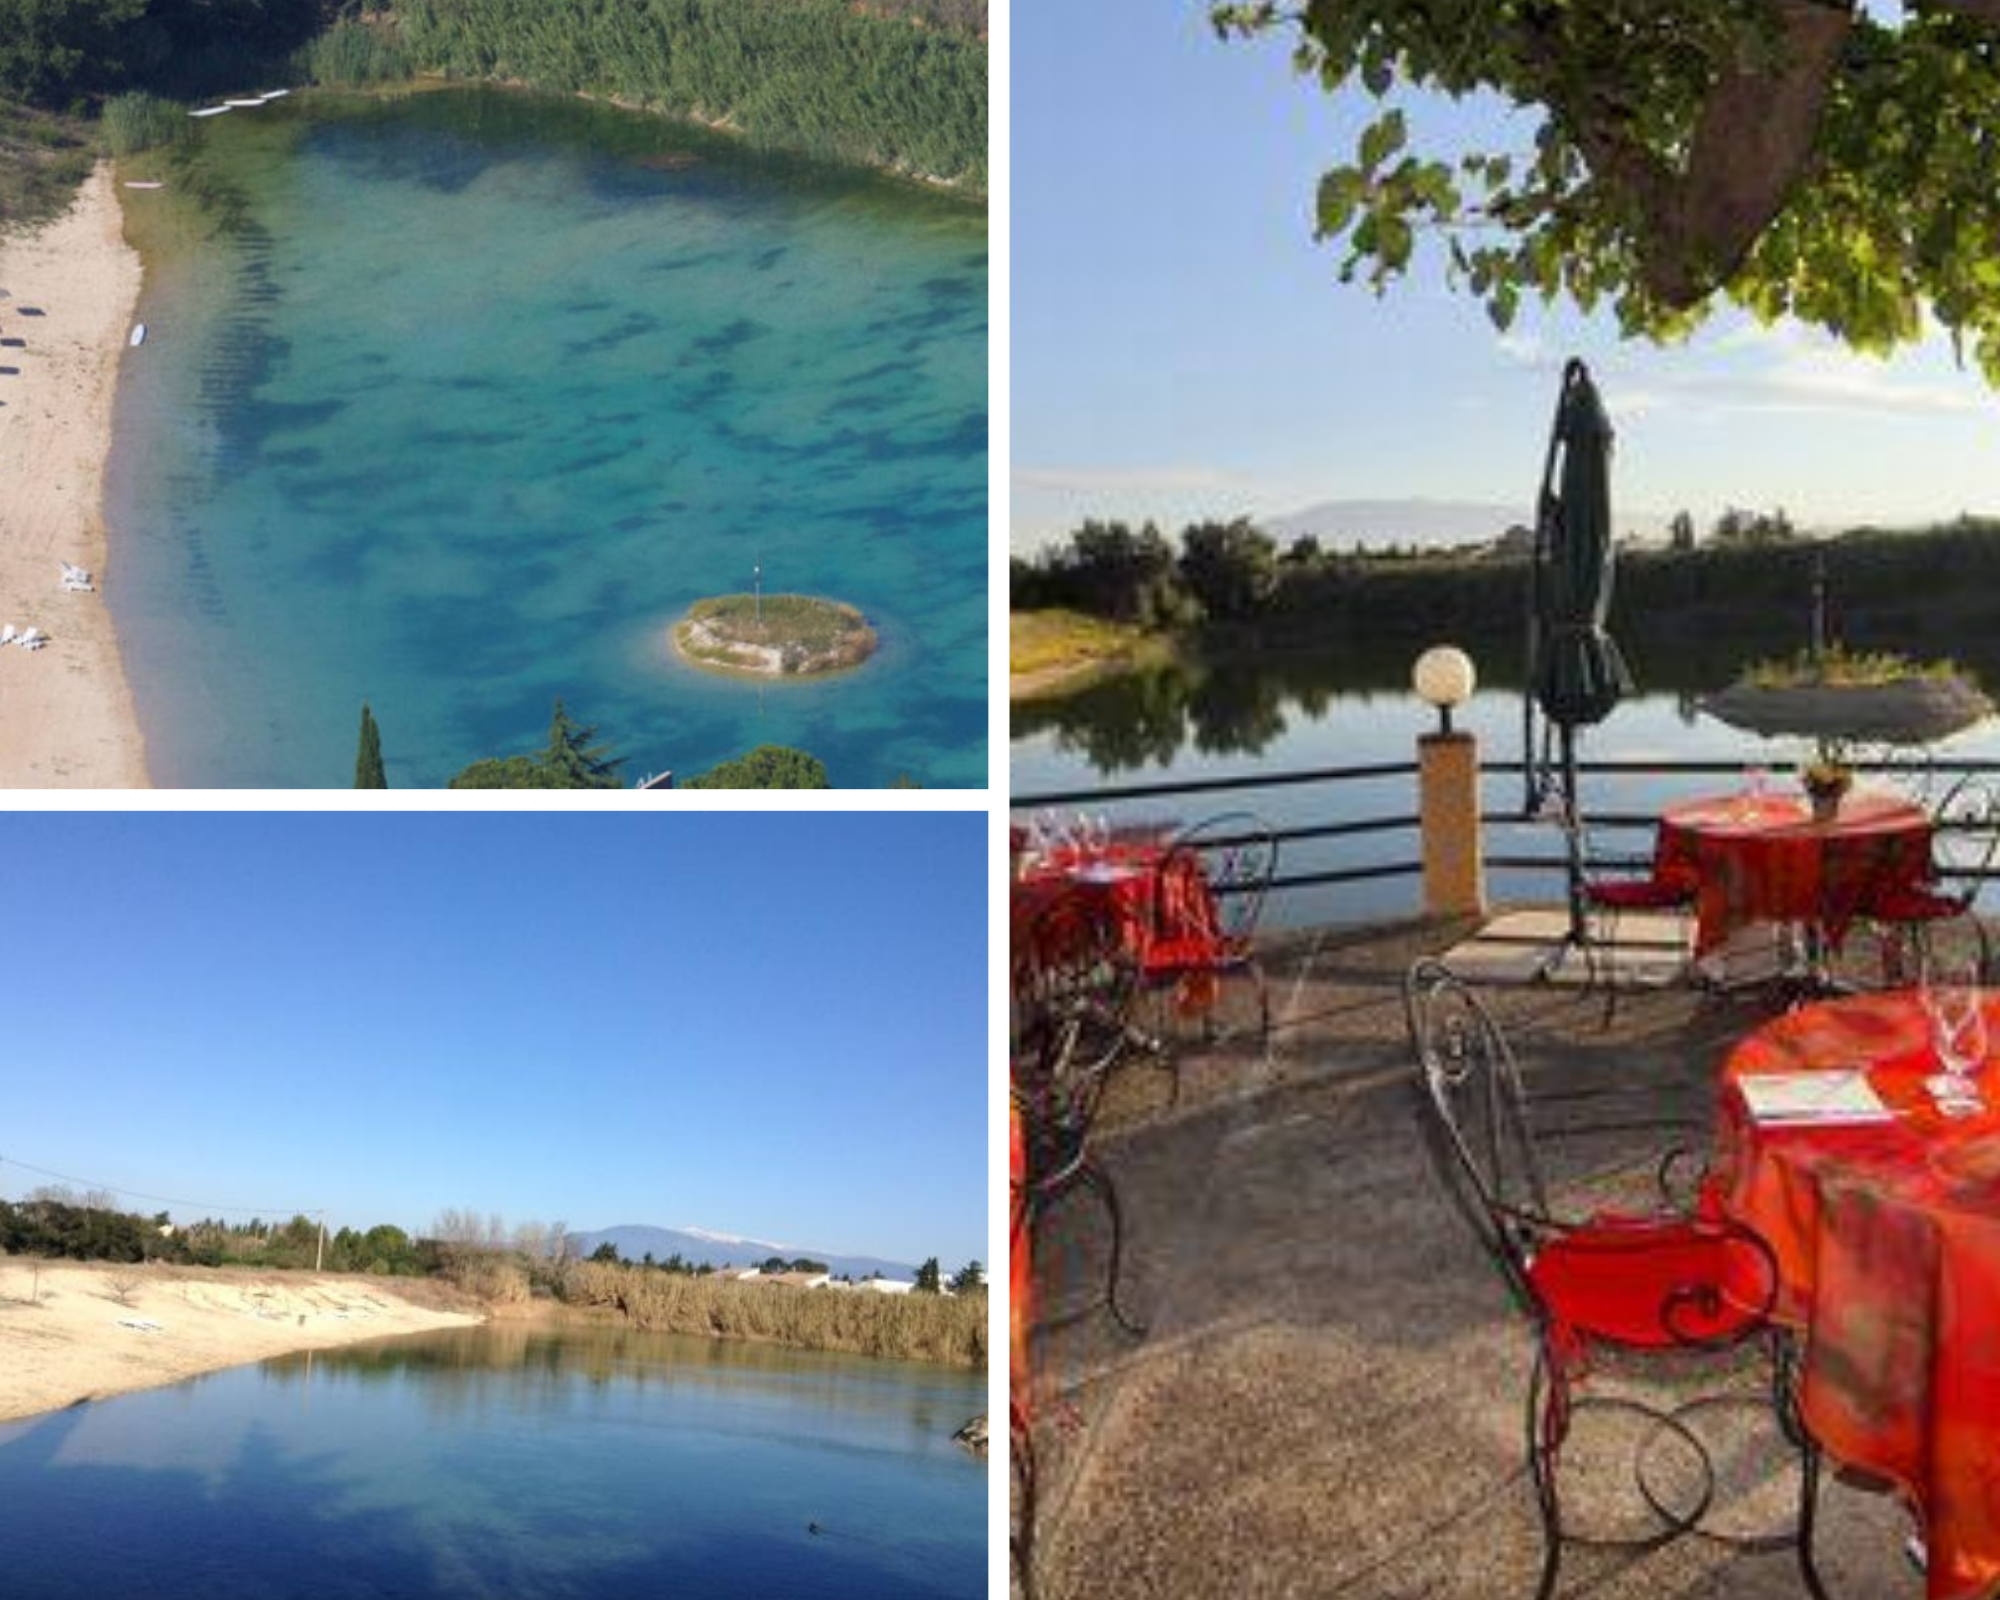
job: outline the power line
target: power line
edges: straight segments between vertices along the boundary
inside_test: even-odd
[[[10,1165],[41,1176],[83,1186],[87,1190],[99,1190],[127,1198],[145,1200],[207,1212],[238,1213],[253,1216],[274,1216],[286,1214],[321,1216],[322,1212],[315,1209],[295,1207],[249,1207],[221,1205],[149,1194],[54,1171],[12,1158],[0,1157],[0,1166]]]

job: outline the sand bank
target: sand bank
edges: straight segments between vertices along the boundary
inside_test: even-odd
[[[102,591],[107,578],[102,495],[119,361],[125,352],[142,276],[139,256],[126,244],[110,166],[101,162],[67,214],[37,233],[0,239],[0,338],[23,343],[1,347],[0,380],[0,624],[38,627],[52,642],[38,653],[0,646],[0,787],[146,787],[143,742]],[[62,591],[62,561],[85,566],[98,576],[99,594]]]
[[[441,1308],[450,1294],[421,1281],[285,1272],[257,1273],[160,1266],[134,1267],[11,1258],[0,1264],[0,1420],[17,1418],[123,1392],[168,1384],[199,1374],[298,1350],[327,1348],[382,1336],[477,1323],[480,1317]],[[415,1303],[404,1295],[438,1302],[438,1306]]]

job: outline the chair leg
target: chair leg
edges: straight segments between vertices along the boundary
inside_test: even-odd
[[[1799,1453],[1801,1484],[1796,1533],[1797,1556],[1802,1580],[1811,1600],[1831,1600],[1816,1565],[1814,1541],[1822,1464],[1821,1450],[1805,1426],[1797,1402],[1798,1360],[1790,1335],[1778,1330],[1772,1336],[1773,1399],[1781,1429]]]
[[[1129,1333],[1137,1337],[1144,1337],[1148,1325],[1130,1316],[1121,1305],[1119,1292],[1123,1230],[1122,1207],[1110,1178],[1093,1159],[1086,1158],[1077,1170],[1076,1181],[1097,1193],[1105,1205],[1111,1224],[1111,1249],[1106,1291],[1106,1304],[1114,1319]]]
[[[1545,1350],[1538,1350],[1527,1402],[1526,1419],[1528,1465],[1542,1525],[1544,1552],[1535,1600],[1550,1600],[1558,1581],[1562,1550],[1562,1535],[1557,1474],[1560,1445],[1567,1426],[1567,1388],[1565,1379],[1551,1370]]]
[[[1010,1539],[1010,1552],[1018,1574],[1022,1600],[1034,1600],[1035,1576],[1034,1568],[1035,1470],[1032,1438],[1026,1412],[1016,1403],[1010,1402],[1010,1462],[1018,1503],[1017,1528]]]
[[[1604,981],[1605,1004],[1601,1024],[1602,1029],[1608,1030],[1614,1021],[1618,990],[1617,934],[1619,918],[1617,911],[1612,909],[1606,916],[1606,931]]]
[[[1801,1446],[1801,1496],[1798,1525],[1798,1556],[1801,1576],[1808,1593],[1815,1600],[1831,1600],[1817,1569],[1814,1551],[1814,1535],[1821,1464],[1820,1452],[1816,1443],[1807,1438]]]

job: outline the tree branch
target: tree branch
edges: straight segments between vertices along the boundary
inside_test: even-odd
[[[1779,29],[1776,53],[1748,45],[1721,68],[1697,114],[1684,168],[1676,171],[1613,115],[1571,112],[1575,138],[1595,181],[1636,212],[1640,273],[1647,289],[1666,306],[1682,310],[1697,304],[1735,272],[1808,172],[1822,115],[1853,19],[1851,11],[1816,0],[1761,0]],[[1958,0],[1999,11],[2000,0]]]
[[[2000,0],[1929,0],[1926,8],[1949,12],[1984,24],[2000,27]]]

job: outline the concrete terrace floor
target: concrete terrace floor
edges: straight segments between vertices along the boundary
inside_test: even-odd
[[[1540,1567],[1540,1529],[1523,1463],[1522,1418],[1532,1351],[1530,1332],[1459,1217],[1447,1209],[1415,1133],[1399,979],[1416,955],[1441,952],[1468,930],[1463,923],[1293,935],[1268,947],[1275,1031],[1268,1055],[1252,1044],[1185,1049],[1178,1104],[1163,1073],[1140,1065],[1119,1074],[1101,1117],[1097,1148],[1126,1205],[1126,1304],[1150,1324],[1143,1339],[1125,1334],[1098,1305],[1106,1258],[1102,1208],[1085,1192],[1064,1201],[1038,1240],[1037,1593],[1044,1600],[1131,1596],[1155,1600],[1305,1596],[1378,1598],[1532,1596]],[[1532,1096],[1585,1088],[1632,1090],[1625,1112],[1695,1125],[1565,1141],[1558,1166],[1577,1198],[1606,1187],[1580,1177],[1689,1139],[1705,1144],[1712,1072],[1727,1044],[1768,1015],[1755,998],[1715,999],[1680,988],[1625,994],[1609,1031],[1598,999],[1555,987],[1486,990],[1519,1054]],[[1560,1595],[1780,1597],[1806,1593],[1789,1548],[1751,1553],[1696,1535],[1646,1551],[1568,1549]],[[1703,1413],[1721,1481],[1714,1524],[1733,1533],[1788,1534],[1796,1506],[1796,1462],[1760,1405]],[[1834,1596],[1919,1597],[1923,1583],[1900,1551],[1909,1522],[1890,1497],[1831,1482],[1822,1491],[1820,1565]],[[1580,1418],[1565,1455],[1566,1519],[1606,1534],[1649,1528],[1630,1477],[1635,1431],[1617,1418]],[[1765,1369],[1752,1352],[1724,1367],[1680,1362],[1665,1391],[1685,1397],[1685,1382],[1755,1394]],[[1659,1483],[1673,1484],[1681,1457],[1652,1456]],[[1593,1392],[1632,1388],[1630,1369],[1593,1381]]]

